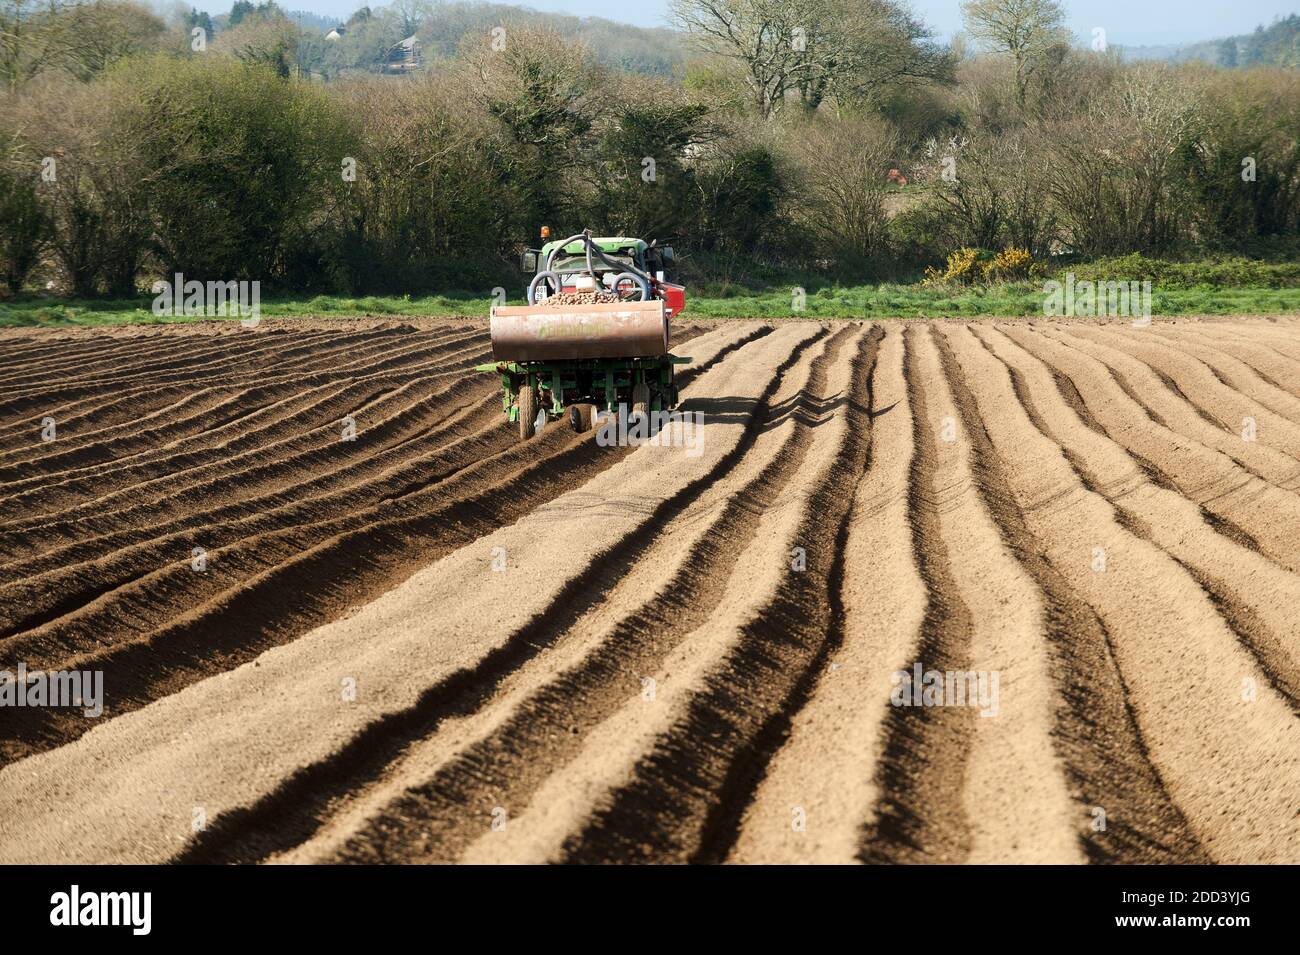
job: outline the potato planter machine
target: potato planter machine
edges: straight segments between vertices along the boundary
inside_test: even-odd
[[[538,270],[539,252],[524,255],[524,270],[536,272],[528,288],[528,306],[493,306],[489,323],[494,362],[477,366],[475,370],[499,374],[503,389],[503,409],[509,422],[517,424],[521,439],[532,438],[540,422],[566,416],[575,432],[591,429],[595,411],[638,415],[674,409],[679,399],[673,368],[692,360],[669,353],[669,319],[684,306],[684,288],[666,281],[664,267],[673,261],[672,249],[626,238],[593,238],[588,231],[559,242],[548,243],[539,251],[546,268]]]

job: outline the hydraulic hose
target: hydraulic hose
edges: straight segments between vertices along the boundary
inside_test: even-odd
[[[624,277],[632,277],[637,279],[643,301],[649,297],[651,279],[649,275],[634,266],[612,261],[593,243],[590,229],[578,234],[571,236],[556,244],[547,258],[544,272],[539,274],[529,286],[528,299],[530,305],[534,304],[536,286],[542,275],[555,275],[552,266],[557,255],[569,244],[576,241],[583,242],[587,265],[586,273],[595,279],[593,255],[610,268],[620,271],[615,281],[615,291]]]

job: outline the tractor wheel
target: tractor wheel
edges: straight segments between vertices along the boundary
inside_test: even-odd
[[[531,385],[524,385],[519,389],[518,404],[518,417],[519,435],[522,441],[530,439],[535,435],[535,424],[538,413],[536,389]]]
[[[571,429],[576,433],[585,433],[591,429],[594,409],[590,403],[579,403],[568,406],[568,418]]]

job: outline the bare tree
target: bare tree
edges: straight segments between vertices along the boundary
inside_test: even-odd
[[[675,20],[713,54],[741,63],[745,71],[754,107],[763,118],[780,112],[788,95],[795,92],[806,109],[816,109],[826,97],[848,98],[869,97],[893,80],[945,78],[952,68],[946,52],[928,41],[929,33],[895,0],[673,0],[671,7]]]
[[[245,17],[238,25],[219,34],[213,43],[213,50],[231,54],[246,63],[264,66],[287,78],[295,70],[300,32],[294,24],[282,16],[267,16]]]
[[[1010,55],[1014,63],[1016,98],[1021,108],[1025,108],[1030,78],[1046,60],[1051,50],[1069,41],[1065,25],[1065,13],[1058,0],[967,0],[962,7],[966,28],[971,35],[993,49]]]
[[[96,0],[92,3],[82,3],[69,7],[65,15],[66,28],[76,39],[68,44],[68,67],[79,79],[88,79],[123,57],[146,50],[157,44],[166,30],[165,23],[145,6],[122,0]]]
[[[13,91],[43,71],[63,64],[69,49],[69,32],[65,20],[59,16],[62,5],[56,0],[40,3],[33,0],[0,0],[0,81]]]
[[[586,165],[596,123],[608,104],[606,71],[599,67],[588,47],[567,42],[559,33],[507,22],[500,34],[466,39],[464,56],[468,90],[486,114],[496,122],[510,145],[501,152],[505,173],[516,187],[517,206],[530,231],[538,225],[574,221],[571,212],[575,191],[566,180],[577,166]]]
[[[770,116],[776,111],[793,83],[792,72],[796,61],[794,28],[799,18],[795,5],[777,0],[672,0],[670,8],[678,24],[698,38],[706,50],[724,58],[740,61],[745,67],[753,103],[762,117]]]
[[[66,71],[79,79],[88,79],[122,57],[156,46],[167,27],[148,7],[126,0],[0,0],[0,82],[13,91],[41,74]]]
[[[796,205],[807,229],[819,238],[821,254],[833,257],[846,265],[864,266],[883,247],[888,219],[886,204],[890,183],[887,172],[904,150],[897,135],[884,121],[854,117],[834,122],[815,116],[801,126],[791,151],[799,158],[800,202]]]
[[[1133,251],[1158,252],[1168,248],[1177,238],[1186,210],[1176,166],[1180,154],[1200,140],[1198,118],[1203,112],[1201,94],[1189,84],[1176,81],[1178,74],[1166,65],[1142,64],[1126,70],[1111,91],[1092,105],[1088,112],[1060,126],[1054,133],[1055,156],[1043,166],[1048,172],[1049,193],[1059,209],[1073,248],[1089,254],[1113,254]]]
[[[400,25],[403,38],[415,35],[432,10],[431,4],[426,0],[394,0],[389,9],[391,14],[397,18]]]
[[[803,28],[803,49],[796,62],[794,74],[800,101],[807,110],[815,110],[828,96],[840,103],[877,99],[881,92],[899,84],[916,81],[950,81],[954,62],[948,50],[931,41],[931,33],[904,7],[890,0],[824,0],[807,10],[809,23]]]

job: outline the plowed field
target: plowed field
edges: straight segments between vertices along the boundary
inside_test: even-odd
[[[1161,322],[729,322],[677,328],[684,409],[704,416],[699,446],[607,447],[556,422],[525,444],[504,421],[496,378],[471,371],[490,352],[484,322],[312,320],[99,331],[26,330],[0,333],[0,672],[102,672],[103,715],[53,705],[0,707],[0,862],[1300,862],[1300,318]]]

